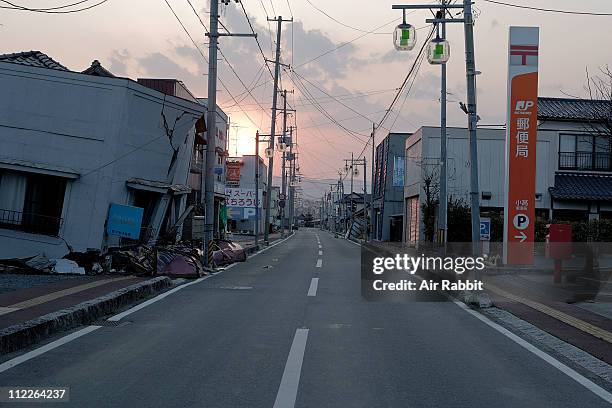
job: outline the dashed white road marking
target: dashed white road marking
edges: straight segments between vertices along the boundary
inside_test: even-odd
[[[318,259],[317,262],[316,267],[320,268],[321,266],[322,268],[322,259]]]
[[[319,244],[318,247],[320,249],[322,249],[322,245]]]
[[[298,328],[294,336],[280,384],[275,402],[273,408],[293,408],[295,405],[298,389],[301,374],[301,370],[307,341],[309,329],[303,328]]]
[[[319,256],[322,256],[323,255],[323,251],[321,250],[319,250],[318,253]]]
[[[310,286],[308,291],[307,296],[312,296],[310,297],[316,296],[316,294],[318,287],[319,278],[312,278]]]

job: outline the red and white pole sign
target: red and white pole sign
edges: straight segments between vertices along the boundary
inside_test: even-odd
[[[506,196],[504,212],[504,264],[533,264],[535,210],[537,121],[539,27],[510,27],[508,59],[508,106],[507,111],[505,177]]]

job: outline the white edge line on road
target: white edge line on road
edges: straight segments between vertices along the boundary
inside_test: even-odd
[[[178,291],[190,286],[201,282],[212,277],[217,276],[231,268],[235,267],[239,263],[235,263],[226,267],[222,270],[218,272],[195,280],[172,289],[144,302],[137,305],[123,312],[109,318],[108,321],[119,321],[124,317],[142,309]],[[249,256],[249,259],[259,254],[260,254],[273,247],[280,244],[293,236],[293,234],[288,237],[254,253]]]
[[[536,347],[498,324],[492,321],[483,315],[471,309],[461,301],[453,300],[454,303],[462,309],[524,348],[554,367],[607,402],[612,404],[612,394],[577,372]]]
[[[317,262],[316,267],[320,268],[321,266],[322,268],[322,259],[318,259]]]
[[[309,329],[302,328],[298,328],[294,336],[285,367],[281,380],[273,408],[294,408],[301,374],[302,365],[307,341]]]
[[[93,325],[84,328],[45,345],[0,364],[0,373],[5,371],[40,355],[56,348],[73,340],[96,330],[102,327]]]
[[[45,353],[67,343],[96,330],[103,326],[98,326],[92,325],[70,334],[50,343],[0,364],[0,373]],[[115,315],[107,319],[109,321],[119,321],[124,317],[144,308],[184,288],[201,282],[212,277],[217,276],[223,272],[239,264],[235,263],[226,267],[222,270],[215,274],[208,275],[174,288],[146,301],[139,304],[125,311]],[[253,257],[291,238],[294,234],[273,244],[249,256],[248,258]]]
[[[312,297],[316,296],[316,294],[318,287],[319,278],[312,278],[311,281],[310,286],[308,291],[307,296]]]

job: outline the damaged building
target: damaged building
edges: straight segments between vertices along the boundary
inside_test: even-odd
[[[3,91],[0,105],[0,258],[26,257],[43,254],[49,257],[60,257],[72,251],[100,250],[135,242],[153,243],[162,235],[178,239],[188,204],[188,195],[193,194],[189,178],[198,146],[205,145],[205,106],[188,92],[164,92],[145,82],[116,77],[96,61],[84,72],[73,72],[39,51],[0,55],[0,81]],[[114,234],[110,222],[137,230],[135,234],[124,232],[121,227]],[[116,207],[122,211],[112,213]]]

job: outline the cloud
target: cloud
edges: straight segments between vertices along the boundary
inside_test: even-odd
[[[131,57],[129,52],[125,49],[121,50],[113,50],[109,58],[110,66],[109,70],[115,75],[120,76],[126,76],[128,72],[127,62]]]

